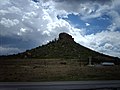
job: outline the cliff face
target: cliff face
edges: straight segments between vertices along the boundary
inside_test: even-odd
[[[60,33],[59,36],[59,40],[71,41],[74,42],[74,38],[72,38],[72,36],[66,33]]]

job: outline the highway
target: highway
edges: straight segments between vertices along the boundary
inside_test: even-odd
[[[110,80],[108,81],[62,81],[46,82],[0,82],[0,90],[120,90],[120,80]]]

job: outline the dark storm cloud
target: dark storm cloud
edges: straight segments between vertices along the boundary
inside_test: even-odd
[[[59,2],[65,2],[69,4],[70,3],[85,3],[89,2],[94,3],[106,4],[110,3],[108,4],[112,3],[112,0],[54,0],[52,1]],[[47,2],[48,0],[45,1]]]
[[[26,49],[32,48],[30,47],[35,47],[36,45],[37,44],[33,41],[27,40],[28,41],[21,40],[23,39],[17,36],[12,37],[6,36],[0,36],[2,38],[1,41],[1,45],[5,47],[19,48],[23,49],[27,48]]]
[[[38,2],[40,1],[38,0],[31,0],[37,3]]]

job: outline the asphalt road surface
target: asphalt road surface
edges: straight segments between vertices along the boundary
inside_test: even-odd
[[[120,90],[120,80],[111,80],[107,81],[60,81],[56,82],[58,81],[52,82],[1,82],[0,85],[0,90]]]

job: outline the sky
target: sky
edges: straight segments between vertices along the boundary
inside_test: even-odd
[[[120,57],[120,8],[119,10],[120,4],[120,0],[0,0],[0,55],[5,55],[14,54],[26,51],[26,50],[30,49],[43,45],[56,38],[58,38],[59,33],[64,32],[69,33],[67,34],[73,35],[72,36],[76,42],[84,46],[101,53],[117,57]]]

